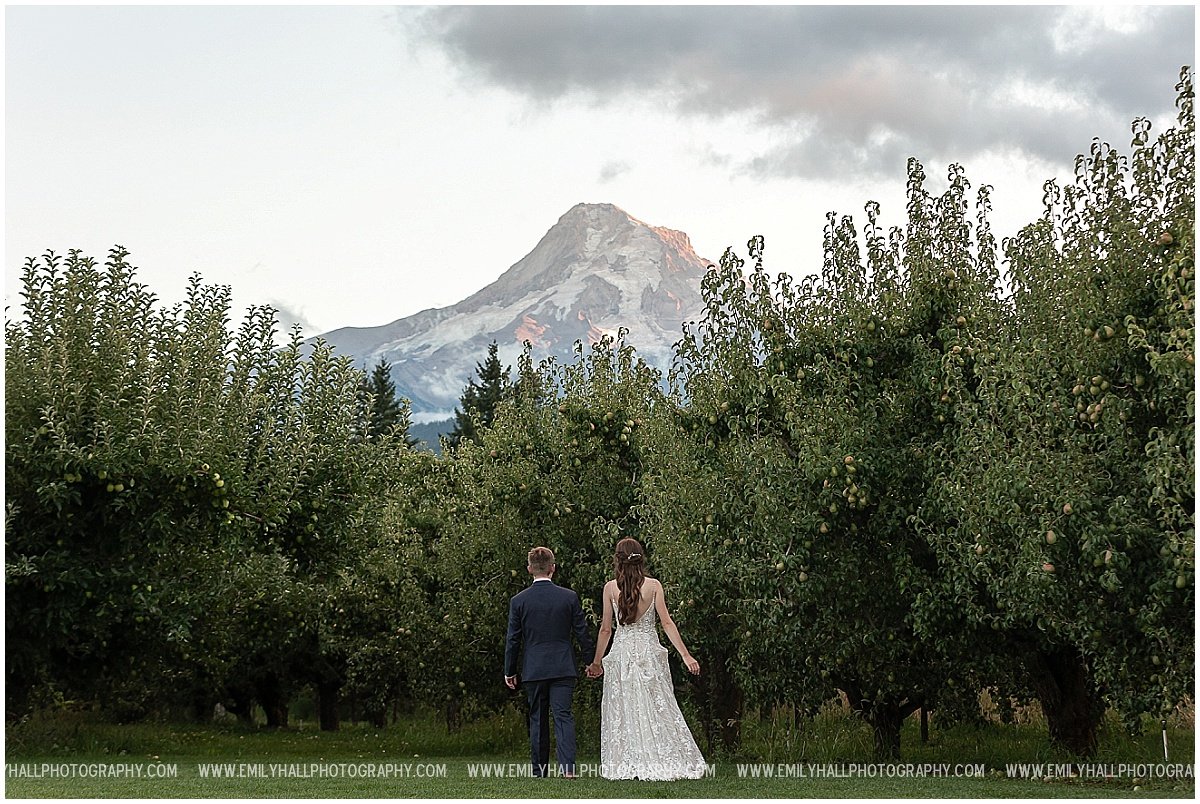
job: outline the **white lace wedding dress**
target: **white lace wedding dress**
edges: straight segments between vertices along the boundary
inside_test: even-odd
[[[611,649],[602,661],[604,672],[601,718],[601,777],[611,779],[669,780],[702,777],[706,771],[706,764],[675,699],[667,651],[658,638],[654,601],[637,621],[628,626],[620,624],[615,599],[613,605],[614,635]]]

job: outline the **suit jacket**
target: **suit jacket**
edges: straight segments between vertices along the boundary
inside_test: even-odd
[[[522,681],[528,681],[577,676],[579,663],[571,642],[572,632],[583,653],[590,658],[595,649],[577,593],[548,581],[536,581],[511,599],[505,651],[505,676],[519,675]]]

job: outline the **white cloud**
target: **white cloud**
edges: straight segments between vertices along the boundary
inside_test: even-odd
[[[1103,40],[1113,34],[1121,36],[1133,36],[1145,31],[1150,27],[1155,10],[1151,7],[1111,4],[1069,6],[1064,9],[1052,28],[1051,37],[1056,51],[1065,54],[1081,54],[1102,44]]]

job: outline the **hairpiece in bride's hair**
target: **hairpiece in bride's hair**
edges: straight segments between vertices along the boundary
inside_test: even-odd
[[[636,559],[640,559],[642,555],[641,553],[629,553],[624,559],[631,562]]]

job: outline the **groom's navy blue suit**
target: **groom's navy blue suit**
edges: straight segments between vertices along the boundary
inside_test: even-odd
[[[556,758],[561,772],[574,775],[576,747],[575,729],[571,707],[571,699],[577,678],[579,662],[571,642],[572,633],[583,653],[590,659],[595,649],[578,596],[575,592],[558,586],[548,579],[537,579],[528,588],[514,596],[510,603],[505,655],[505,676],[518,676],[529,696],[531,756],[534,776],[548,776],[551,712],[553,716],[556,739]]]

